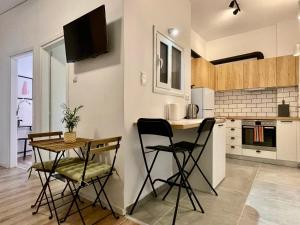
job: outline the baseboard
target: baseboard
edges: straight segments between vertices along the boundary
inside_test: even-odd
[[[5,163],[0,163],[0,167],[3,167],[9,169],[7,168],[11,168],[9,164]]]
[[[268,164],[271,164],[280,166],[284,166],[298,168],[296,167],[300,168],[300,164],[297,162],[288,161],[282,160],[278,160],[262,158],[253,157],[240,155],[226,154],[227,158],[243,160],[257,162]]]
[[[118,214],[121,215],[125,215],[126,213],[125,209],[115,205],[111,202],[113,210]],[[89,192],[84,192],[83,190],[80,194],[80,197],[82,197],[87,200],[93,202],[95,200],[93,196],[92,198],[88,193]],[[103,205],[107,208],[109,209],[109,207],[106,201],[102,201]]]
[[[142,204],[147,202],[151,199],[153,198],[154,194],[153,190],[152,192],[149,193],[138,201],[138,204]],[[160,194],[167,190],[167,188],[170,186],[167,184],[162,184],[161,186],[155,189],[157,194]],[[130,204],[132,205],[127,206],[125,212],[126,210],[126,214],[128,214],[128,211],[129,213],[132,207],[133,207],[134,203]]]
[[[137,219],[132,217],[133,216],[127,215],[125,217],[135,223],[141,225],[150,225],[146,223]]]

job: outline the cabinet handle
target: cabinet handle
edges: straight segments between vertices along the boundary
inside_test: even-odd
[[[219,128],[220,127],[224,126],[224,124],[218,124]]]
[[[231,119],[231,122],[235,122],[235,120],[233,119]]]
[[[231,131],[235,131],[235,128],[231,128]]]
[[[261,153],[261,151],[260,150],[256,150],[256,153]]]
[[[235,137],[231,137],[231,140],[235,140]]]
[[[231,146],[231,149],[234,149],[235,147],[236,146]]]
[[[286,123],[292,123],[294,121],[288,120],[283,120],[285,121],[281,121],[279,122]]]

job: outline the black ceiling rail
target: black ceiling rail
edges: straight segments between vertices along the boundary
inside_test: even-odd
[[[201,58],[201,56],[193,50],[191,50],[191,57],[194,58]]]
[[[255,52],[249,53],[235,56],[221,59],[211,61],[212,64],[215,65],[223,64],[233,62],[244,60],[256,58],[257,60],[262,59],[264,59],[264,54],[261,52],[257,51]]]

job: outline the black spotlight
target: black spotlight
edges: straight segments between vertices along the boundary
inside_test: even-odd
[[[239,11],[239,9],[236,9],[233,11],[233,15],[237,15],[237,14]]]
[[[231,8],[233,8],[235,4],[234,0],[232,0],[229,6]]]

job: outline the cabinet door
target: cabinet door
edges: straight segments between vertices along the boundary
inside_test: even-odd
[[[282,57],[277,57],[277,70],[276,68],[277,74],[276,73],[277,86],[280,87],[289,86],[293,86],[298,85],[298,72],[296,68],[296,63],[298,63],[298,57],[290,56],[284,56]]]
[[[258,74],[258,62],[257,60],[253,61],[255,60],[251,61],[244,62],[244,68],[243,80],[244,84],[243,87],[246,88],[256,88],[260,86],[260,84]]]
[[[228,64],[228,66],[227,70],[229,74],[228,73],[228,78],[226,84],[226,89],[231,90],[239,89],[243,89],[243,63],[237,62],[239,63],[232,63]]]
[[[216,90],[229,90],[242,89],[243,87],[243,63],[227,63],[229,64],[224,64],[216,66],[216,72],[215,70],[216,76]]]
[[[226,128],[225,123],[219,123],[214,126],[212,135],[213,137],[213,157],[212,155],[213,161],[213,169],[212,167],[213,175],[213,180],[212,184],[214,188],[215,187],[225,178],[226,164]]]
[[[215,87],[216,91],[221,91],[226,90],[227,71],[226,68],[228,68],[224,65],[217,65],[215,68]]]
[[[277,158],[278,160],[297,161],[297,121],[283,120],[277,122]]]
[[[208,63],[208,88],[215,90],[215,66],[209,62]]]
[[[206,60],[202,58],[198,58],[200,59],[192,59],[192,85],[195,85],[195,87],[208,87],[209,82],[208,77],[208,65]]]
[[[270,58],[268,59],[258,60],[258,71],[259,87],[276,87],[276,58]]]

